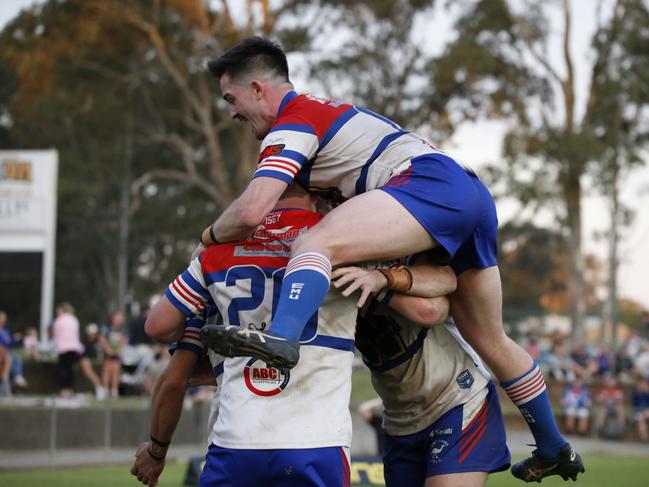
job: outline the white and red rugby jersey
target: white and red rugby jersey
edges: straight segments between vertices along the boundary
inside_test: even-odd
[[[437,149],[420,137],[405,130],[390,120],[366,109],[324,98],[291,92],[286,95],[279,108],[278,116],[269,133],[262,142],[259,164],[254,177],[265,176],[280,179],[290,184],[295,179],[304,187],[317,192],[334,203],[339,203],[357,194],[383,186],[393,176],[408,168],[412,158],[429,153],[440,153]]]
[[[220,399],[219,410],[211,438],[214,444],[227,448],[252,449],[305,448],[336,446],[351,447],[351,419],[349,408],[354,338],[357,310],[354,299],[346,299],[333,289],[319,310],[309,321],[301,340],[300,360],[295,368],[285,374],[274,368],[267,368],[264,362],[248,357],[224,359],[219,393]],[[202,310],[212,305],[217,307],[224,324],[243,326],[253,323],[258,327],[270,322],[277,302],[285,268],[288,262],[291,241],[321,219],[321,215],[303,210],[278,210],[269,214],[250,240],[212,246],[191,263],[188,269],[175,279],[166,292],[167,298],[187,316],[200,316]],[[187,329],[179,345],[204,350],[198,338],[199,328]]]

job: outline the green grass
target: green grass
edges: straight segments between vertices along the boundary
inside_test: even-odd
[[[38,487],[42,486],[53,487],[112,487],[141,485],[129,473],[129,465],[92,468],[74,468],[5,472],[0,473],[0,485],[4,487]],[[585,460],[587,471],[577,482],[565,483],[561,478],[551,477],[542,482],[543,487],[561,486],[568,487],[647,487],[649,483],[649,460],[642,457],[598,456],[586,456]],[[186,464],[167,465],[158,485],[162,487],[178,487],[182,485],[186,469]],[[512,477],[508,471],[490,476],[488,487],[520,487],[524,484]]]
[[[355,370],[352,375],[352,382],[351,405],[355,406],[366,400],[378,397],[371,383],[371,374],[366,370]]]

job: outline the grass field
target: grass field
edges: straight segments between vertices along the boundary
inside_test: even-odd
[[[93,468],[69,468],[54,470],[38,470],[0,473],[0,486],[5,487],[34,487],[38,486],[57,487],[116,487],[141,485],[128,472],[129,466],[112,466]],[[579,481],[566,483],[561,478],[553,477],[543,481],[543,486],[600,487],[649,487],[649,459],[641,457],[598,456],[587,456],[585,459],[587,472]],[[164,487],[177,487],[182,486],[186,465],[169,465],[163,475],[159,486]],[[508,471],[490,477],[487,487],[522,487],[522,483],[512,477]]]

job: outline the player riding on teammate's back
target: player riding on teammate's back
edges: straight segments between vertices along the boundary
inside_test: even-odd
[[[497,216],[492,196],[476,175],[420,138],[387,119],[365,109],[327,99],[295,94],[288,77],[287,58],[279,46],[265,39],[252,36],[207,65],[219,81],[232,118],[250,122],[257,138],[263,140],[259,168],[246,190],[202,235],[203,244],[240,238],[254,230],[293,179],[312,190],[322,192],[340,204],[316,226],[294,241],[272,325],[265,332],[243,333],[235,327],[222,327],[214,332],[211,342],[217,344],[218,352],[231,355],[251,355],[284,369],[294,366],[299,356],[299,339],[306,324],[322,302],[329,287],[332,266],[347,263],[395,259],[441,246],[458,276],[457,291],[450,297],[451,313],[461,333],[495,373],[504,389],[523,412],[538,445],[532,457],[512,467],[515,476],[531,482],[552,474],[573,478],[584,469],[580,459],[558,432],[541,373],[532,358],[503,332],[501,284],[496,257]],[[407,280],[400,283],[397,289],[408,292]]]

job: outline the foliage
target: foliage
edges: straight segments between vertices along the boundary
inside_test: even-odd
[[[484,117],[506,120],[510,125],[502,147],[508,165],[503,171],[493,167],[492,172],[505,182],[509,193],[519,199],[523,205],[548,208],[553,211],[565,234],[569,267],[568,281],[573,332],[577,333],[585,307],[586,290],[584,280],[586,262],[581,249],[582,236],[581,203],[584,176],[591,172],[608,159],[607,152],[618,154],[624,147],[627,154],[638,154],[642,137],[625,138],[619,129],[624,123],[611,126],[611,104],[623,109],[633,119],[649,99],[646,95],[647,38],[646,33],[647,6],[639,0],[608,2],[613,8],[609,17],[601,16],[593,38],[594,61],[589,72],[590,88],[582,96],[586,101],[584,110],[577,106],[577,88],[571,43],[573,6],[569,0],[560,3],[514,2],[503,0],[479,0],[466,3],[456,24],[457,38],[447,48],[437,65],[442,67],[436,76],[438,88],[446,91],[451,100],[447,105],[448,117],[472,118]],[[561,67],[557,67],[549,53],[555,32],[560,33],[556,43],[561,49]],[[625,162],[640,161],[636,156],[627,158]]]

